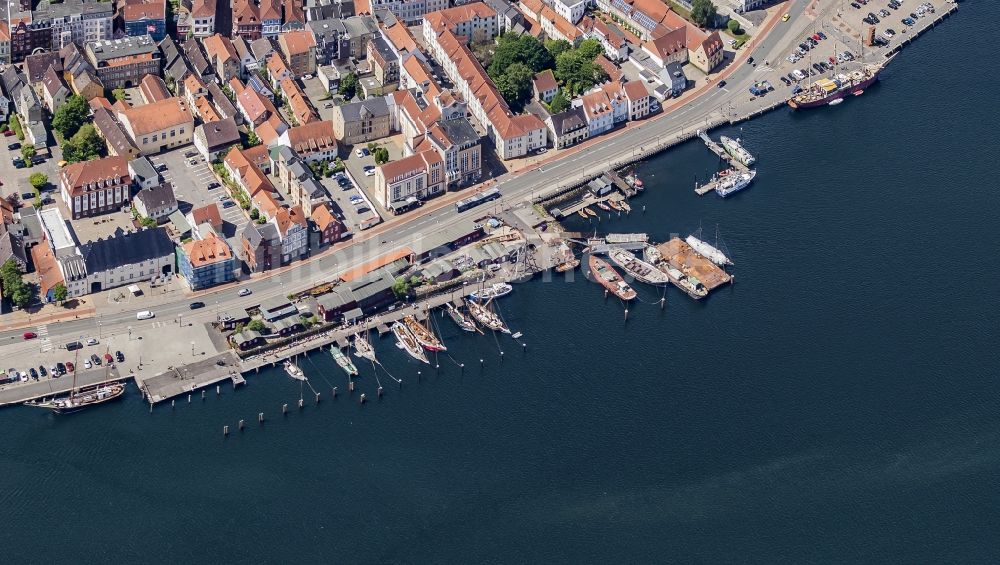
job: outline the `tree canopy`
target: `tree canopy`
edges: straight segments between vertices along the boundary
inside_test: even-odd
[[[560,54],[568,50],[572,49],[572,45],[568,41],[560,39],[547,39],[544,44],[545,49],[550,53],[554,60],[557,59]]]
[[[712,25],[716,19],[717,13],[716,7],[711,0],[693,0],[692,5],[692,9],[690,13],[691,19],[694,23],[701,27],[708,27]]]
[[[512,64],[497,78],[496,85],[500,93],[514,111],[522,109],[526,101],[530,99],[532,94],[532,79],[534,75],[534,71],[524,63],[518,62]]]
[[[76,95],[71,95],[64,103],[57,108],[52,119],[52,125],[53,129],[61,134],[65,140],[76,133],[81,126],[88,120],[88,105],[86,100],[82,96]]]
[[[492,60],[487,70],[489,75],[495,81],[512,65],[516,63],[523,63],[535,73],[553,66],[553,57],[538,39],[528,34],[518,34],[508,33],[498,38],[497,46],[494,52]]]
[[[559,113],[569,108],[570,103],[561,89],[555,95],[549,104],[549,111],[554,114]]]
[[[378,147],[372,152],[376,165],[381,165],[387,163],[389,160],[389,154],[387,149],[383,147]]]
[[[354,73],[348,73],[342,78],[338,87],[338,93],[342,95],[346,100],[350,100],[354,98],[356,94],[358,85],[358,76]]]
[[[566,51],[560,54],[556,61],[555,76],[571,94],[580,93],[605,80],[608,76],[601,67],[593,61],[603,50],[598,42],[589,39],[582,42],[578,48]]]
[[[8,259],[0,268],[0,282],[3,286],[4,293],[14,304],[23,309],[31,303],[32,295],[32,287],[22,281],[22,274],[18,265],[13,259]]]
[[[29,175],[29,182],[33,188],[38,192],[48,184],[48,177],[44,173],[36,172]]]
[[[78,131],[63,144],[63,158],[68,162],[72,163],[90,160],[99,158],[104,148],[104,144],[92,124],[87,123],[80,127]]]
[[[60,282],[55,285],[52,289],[53,293],[53,297],[56,302],[59,303],[65,302],[68,297],[68,289],[64,284]]]

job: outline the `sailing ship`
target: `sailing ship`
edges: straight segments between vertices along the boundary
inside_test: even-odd
[[[491,300],[495,298],[499,298],[505,296],[514,290],[510,284],[503,282],[497,282],[488,287],[473,292],[469,295],[473,300],[482,301]]]
[[[733,264],[731,260],[720,250],[713,246],[690,234],[685,241],[689,245],[698,253],[702,255],[720,267]]]
[[[455,323],[461,329],[465,331],[472,332],[477,331],[477,326],[471,317],[467,316],[453,305],[450,303],[445,303],[445,310],[448,315]]]
[[[50,409],[56,414],[67,414],[79,411],[91,406],[111,401],[122,397],[125,391],[125,383],[118,381],[110,381],[83,388],[77,390],[76,381],[77,373],[74,369],[72,385],[68,396],[24,402],[25,406],[30,406]],[[106,378],[111,367],[109,363],[104,369]]]
[[[465,300],[471,316],[481,325],[491,330],[509,334],[510,332],[498,315],[489,308],[489,302],[483,305],[471,300]]]
[[[354,341],[353,340],[354,353],[357,357],[368,359],[373,362],[376,360],[374,348],[372,346],[367,337],[367,330],[356,335]]]
[[[627,274],[644,283],[658,286],[666,284],[670,282],[666,274],[661,271],[653,265],[644,261],[629,251],[622,249],[613,249],[609,251],[609,258]]]
[[[289,376],[295,380],[304,381],[306,380],[304,373],[298,366],[289,359],[284,362],[284,369]]]
[[[625,282],[614,268],[602,259],[592,254],[589,258],[589,264],[590,270],[596,282],[604,286],[607,290],[623,300],[628,301],[636,298],[636,292]]]
[[[849,94],[857,94],[876,82],[883,67],[879,65],[867,65],[859,69],[846,74],[840,73],[831,78],[820,78],[807,88],[794,96],[788,102],[789,106],[796,109],[803,108],[811,108],[836,104]]]
[[[720,196],[724,198],[749,186],[756,176],[756,170],[751,169],[737,174],[730,175],[719,180],[715,188],[715,192]]]
[[[343,370],[350,376],[354,376],[358,375],[358,370],[348,356],[344,354],[340,347],[334,344],[331,347],[330,351],[333,358],[339,367]]]
[[[402,349],[413,358],[424,363],[429,363],[427,357],[413,333],[406,325],[399,321],[392,324],[391,330],[396,338],[398,348]]]
[[[31,406],[50,409],[57,414],[66,414],[76,412],[88,407],[120,398],[125,393],[125,383],[114,381],[76,390],[75,385],[68,396],[43,400],[25,402],[25,406]]]
[[[426,326],[417,321],[412,315],[403,317],[404,323],[412,333],[420,345],[425,349],[433,352],[446,351],[447,348],[434,333]]]

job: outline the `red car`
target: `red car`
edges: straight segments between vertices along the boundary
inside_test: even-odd
[[[30,332],[24,332],[23,334],[23,338],[24,340],[28,340],[33,339],[37,337],[37,334],[29,331]]]
[[[112,356],[108,353],[104,353],[104,360],[108,365],[112,364],[114,360]]]
[[[75,371],[75,367],[73,363],[68,361],[65,364],[68,373],[69,372],[73,372]]]
[[[4,131],[3,134],[4,136],[9,137],[14,135],[14,133],[13,131],[8,129],[9,130]]]
[[[814,34],[813,33],[812,37],[816,42],[821,41],[822,38],[820,37],[818,33]]]

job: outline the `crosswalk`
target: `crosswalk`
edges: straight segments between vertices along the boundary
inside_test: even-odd
[[[41,351],[45,353],[54,349],[48,330],[47,325],[38,325],[35,332],[38,337]]]

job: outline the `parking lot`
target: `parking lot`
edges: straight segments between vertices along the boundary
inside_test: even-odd
[[[248,219],[238,204],[223,208],[222,202],[226,199],[232,200],[225,188],[220,185],[214,188],[209,188],[213,183],[219,184],[211,168],[193,146],[189,145],[172,151],[155,155],[150,158],[156,168],[167,167],[159,172],[165,180],[173,184],[180,209],[185,214],[193,208],[213,203],[218,205],[224,225],[223,230],[227,238],[232,237],[238,228],[246,223]]]

